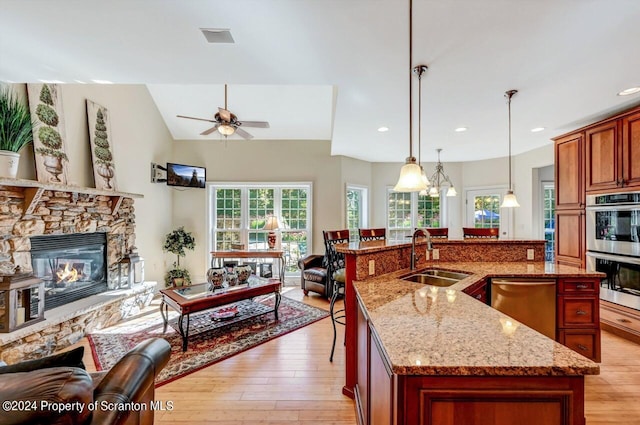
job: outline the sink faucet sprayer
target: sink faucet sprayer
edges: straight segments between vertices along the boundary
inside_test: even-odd
[[[416,238],[419,233],[422,233],[427,239],[427,249],[432,252],[433,248],[430,234],[427,229],[422,228],[418,228],[413,232],[412,239],[411,260],[410,269],[413,270],[416,268],[416,251],[415,253]]]

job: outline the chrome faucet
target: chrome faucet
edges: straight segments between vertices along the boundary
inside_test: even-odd
[[[422,233],[427,239],[427,250],[432,251],[433,249],[432,242],[430,233],[426,229],[422,228],[417,228],[413,233],[412,237],[411,258],[410,269],[413,270],[416,268],[416,251],[415,253],[416,238],[419,233]]]

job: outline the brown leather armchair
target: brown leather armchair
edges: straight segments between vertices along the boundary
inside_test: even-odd
[[[315,292],[327,298],[331,298],[333,286],[328,284],[327,269],[324,255],[315,254],[311,254],[302,258],[298,261],[298,265],[301,271],[301,288],[303,289],[304,295],[308,295],[309,291]]]
[[[155,387],[154,382],[157,375],[168,362],[171,348],[168,342],[161,338],[151,338],[141,343],[129,352],[107,372],[91,374],[78,367],[50,367],[23,372],[0,373],[0,397],[4,402],[13,400],[36,408],[26,409],[0,410],[0,423],[6,425],[31,424],[58,424],[121,425],[154,424],[154,410],[148,403],[154,400]],[[53,404],[70,403],[77,408],[64,412],[57,412],[50,409],[42,409],[43,402],[49,402]],[[137,405],[135,403],[146,404],[146,408],[123,410],[112,407],[117,406]],[[89,409],[90,404],[96,408]]]

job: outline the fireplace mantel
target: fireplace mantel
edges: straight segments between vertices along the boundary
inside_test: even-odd
[[[122,192],[68,185],[51,183],[44,183],[32,180],[5,178],[0,178],[0,186],[6,186],[18,188],[22,188],[24,193],[25,205],[25,214],[30,214],[32,213],[45,190],[72,193],[107,196],[112,198],[112,214],[116,213],[121,203],[123,198],[143,198],[142,194]]]

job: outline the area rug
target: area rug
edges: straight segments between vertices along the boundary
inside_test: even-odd
[[[156,386],[160,386],[280,336],[298,329],[324,318],[330,314],[326,311],[283,296],[279,309],[279,318],[277,322],[272,312],[244,320],[230,319],[226,322],[214,320],[214,309],[191,315],[191,324],[207,323],[211,329],[205,332],[189,336],[188,350],[182,353],[182,337],[170,325],[163,334],[163,322],[159,312],[152,315],[152,319],[117,326],[87,335],[97,370],[107,370],[117,363],[125,354],[140,342],[151,337],[164,337],[171,345],[171,354],[169,362],[156,378]],[[273,309],[274,295],[256,301]],[[175,313],[171,321],[176,322]],[[241,303],[236,303],[242,309]]]

